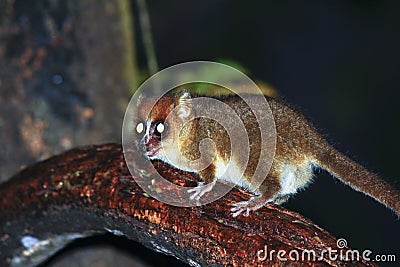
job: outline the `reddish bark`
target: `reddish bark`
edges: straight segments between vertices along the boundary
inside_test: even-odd
[[[318,258],[328,248],[337,249],[336,239],[324,230],[298,214],[278,206],[270,205],[250,214],[250,216],[233,218],[230,213],[230,204],[248,198],[248,194],[235,190],[213,203],[204,206],[189,208],[175,207],[160,202],[150,197],[135,183],[126,166],[121,146],[117,144],[108,144],[74,149],[27,168],[8,181],[0,186],[1,201],[0,206],[0,265],[4,266],[11,262],[16,266],[30,266],[41,262],[74,238],[110,231],[116,234],[121,234],[154,250],[172,255],[187,263],[197,263],[202,266],[281,266],[289,263],[295,266],[311,265],[336,266],[356,265],[365,266],[374,266],[367,262],[349,262],[329,259],[328,254],[324,254],[323,260],[306,262],[292,261],[280,261],[276,255],[270,260],[260,261],[257,257],[257,251],[268,247],[268,251],[286,250],[284,258],[289,259],[290,250],[297,250],[300,254],[305,249],[314,250]],[[196,177],[190,174],[178,171],[158,162],[157,168],[162,174],[181,184],[192,184]],[[44,241],[44,246],[22,247],[21,239],[28,236]]]

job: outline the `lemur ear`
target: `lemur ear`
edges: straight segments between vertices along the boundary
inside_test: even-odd
[[[185,89],[181,89],[175,96],[175,107],[179,107],[177,109],[177,114],[179,118],[184,119],[188,119],[192,114],[192,99],[190,93]]]

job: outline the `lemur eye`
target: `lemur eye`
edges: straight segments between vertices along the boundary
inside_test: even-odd
[[[159,121],[161,122],[156,122],[154,125],[154,133],[157,137],[161,137],[165,135],[167,131],[167,126],[165,122]]]
[[[137,124],[136,129],[137,133],[141,134],[144,130],[144,124],[145,123],[141,122]]]

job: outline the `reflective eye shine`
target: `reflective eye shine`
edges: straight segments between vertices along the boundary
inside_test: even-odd
[[[136,129],[137,133],[139,133],[139,134],[143,132],[144,130],[144,124],[141,122],[137,124]]]
[[[162,122],[158,123],[156,127],[156,131],[161,134],[165,131],[165,127],[164,123],[160,123]]]

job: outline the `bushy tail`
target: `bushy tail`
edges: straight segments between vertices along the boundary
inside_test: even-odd
[[[394,211],[399,218],[400,216],[400,193],[387,183],[376,175],[370,172],[360,165],[352,160],[348,157],[329,146],[326,146],[323,152],[316,155],[316,164],[326,170],[340,180],[354,189],[354,190],[363,192]]]

